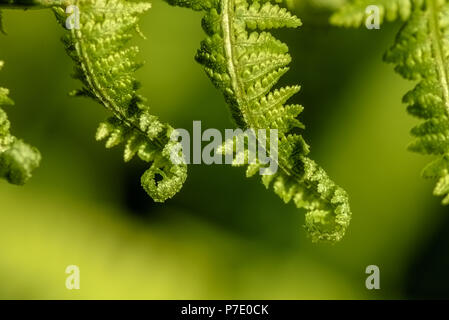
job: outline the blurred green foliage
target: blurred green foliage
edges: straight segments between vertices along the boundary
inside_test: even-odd
[[[341,243],[332,246],[311,244],[301,227],[304,215],[291,205],[285,205],[255,179],[244,179],[242,170],[224,166],[191,166],[187,182],[180,194],[163,205],[153,203],[138,184],[142,163],[123,164],[120,149],[109,151],[94,141],[96,126],[107,115],[102,107],[88,100],[69,98],[66,93],[80,85],[70,78],[72,66],[59,41],[61,32],[50,11],[4,11],[4,22],[8,35],[0,38],[0,59],[5,61],[4,71],[0,75],[0,85],[9,87],[16,106],[8,110],[14,131],[41,150],[43,157],[41,165],[28,185],[19,188],[0,181],[0,298],[99,298],[214,299],[225,298],[254,299],[405,298],[411,280],[408,271],[418,251],[424,248],[447,214],[431,194],[431,184],[421,179],[418,173],[427,160],[406,151],[408,132],[414,122],[405,112],[400,97],[413,86],[395,74],[391,66],[382,63],[381,55],[392,42],[399,25],[384,26],[380,31],[334,29],[327,25],[327,13],[297,8],[305,24],[301,29],[283,32],[278,35],[289,44],[294,61],[284,83],[300,83],[303,89],[295,99],[306,107],[302,119],[308,127],[304,134],[312,146],[312,155],[349,193],[354,216],[347,235]],[[233,125],[224,102],[193,58],[202,36],[200,14],[169,6],[156,0],[152,9],[143,20],[141,28],[148,40],[138,40],[146,66],[137,73],[153,112],[176,127],[190,129],[193,120],[201,120],[204,128],[229,128]],[[372,264],[379,265],[381,272],[381,291],[368,291],[365,287],[365,267]],[[71,263],[81,268],[81,291],[65,289],[65,267]]]

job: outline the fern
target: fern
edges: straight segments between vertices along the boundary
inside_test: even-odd
[[[411,10],[411,4],[412,0],[350,0],[340,8],[331,18],[331,23],[338,26],[351,27],[358,27],[362,25],[367,18],[366,9],[368,6],[375,5],[379,7],[380,11],[380,22],[386,21],[393,21],[399,18],[405,21],[410,16]]]
[[[425,121],[413,129],[412,134],[417,138],[409,146],[410,150],[424,154],[437,155],[436,159],[422,171],[425,177],[437,179],[437,184],[434,190],[435,195],[444,197],[443,204],[449,204],[449,81],[448,74],[449,62],[448,58],[449,50],[447,39],[449,35],[449,28],[447,22],[449,15],[449,5],[446,1],[430,0],[426,1],[415,1],[412,15],[409,20],[399,33],[395,45],[386,53],[385,60],[396,64],[396,70],[407,79],[418,80],[420,84],[405,96],[404,101],[408,106],[408,113]]]
[[[238,126],[255,130],[262,129],[279,129],[279,171],[275,174],[264,176],[262,180],[266,187],[273,185],[274,190],[286,203],[293,200],[297,207],[307,209],[305,226],[313,241],[338,241],[342,238],[349,223],[351,214],[346,192],[335,184],[317,164],[308,158],[309,147],[300,135],[292,132],[304,126],[296,119],[303,107],[297,105],[283,105],[299,90],[299,86],[291,86],[269,92],[282,75],[287,72],[291,58],[288,52],[288,47],[269,33],[261,30],[285,27],[297,28],[301,24],[300,20],[285,9],[266,1],[254,1],[250,3],[243,0],[167,0],[171,4],[206,11],[202,24],[207,36],[196,56],[196,60],[204,66],[206,72],[216,87],[222,91]],[[262,164],[251,164],[247,171],[247,176],[253,176]]]
[[[141,181],[143,187],[155,201],[162,202],[176,194],[181,188],[187,176],[187,170],[185,165],[175,165],[170,160],[170,150],[173,144],[169,139],[173,129],[167,124],[163,123],[155,116],[151,114],[144,98],[136,92],[140,85],[132,75],[142,64],[135,62],[138,48],[134,46],[128,47],[127,44],[135,32],[139,30],[137,25],[139,16],[150,8],[150,4],[146,3],[117,0],[80,0],[72,2],[78,6],[81,13],[80,18],[80,29],[68,30],[63,39],[67,51],[75,62],[75,78],[81,80],[84,86],[81,90],[76,91],[73,95],[90,97],[102,104],[105,108],[112,112],[113,116],[99,126],[97,133],[97,140],[106,140],[106,147],[111,148],[122,143],[125,145],[124,160],[129,161],[136,155],[144,161],[151,163],[151,167],[143,174]],[[62,8],[55,8],[56,16],[64,27],[68,16]]]
[[[5,112],[0,107],[0,177],[7,179],[11,183],[19,185],[25,184],[31,176],[34,169],[38,167],[41,159],[41,155],[37,149],[28,145],[21,140],[10,134],[10,123]],[[0,87],[0,106],[12,105],[13,101],[8,96],[9,90]],[[4,62],[0,61],[0,69],[1,71]]]
[[[125,145],[124,160],[129,161],[136,155],[145,162],[151,163],[150,167],[143,175],[141,179],[142,186],[155,201],[162,202],[176,194],[181,188],[187,176],[187,169],[185,165],[175,165],[170,160],[170,152],[174,142],[169,141],[173,128],[162,122],[155,116],[151,114],[144,98],[138,94],[139,84],[132,74],[142,65],[136,62],[138,47],[126,45],[138,31],[138,17],[150,8],[150,4],[123,0],[11,0],[0,0],[0,4],[9,8],[53,8],[57,18],[67,32],[63,39],[66,50],[75,63],[75,77],[83,83],[83,88],[73,93],[74,96],[85,96],[96,100],[112,113],[112,117],[100,124],[96,137],[100,140],[106,139],[106,147],[111,148],[122,143]],[[80,27],[67,30],[66,25],[68,17],[64,9],[75,4],[80,13],[79,18]]]
[[[447,40],[449,36],[449,27],[447,22],[449,18],[449,2],[444,0],[411,0],[397,2],[395,6],[396,12],[403,12],[403,18],[408,17],[407,21],[398,34],[395,43],[384,56],[384,60],[396,65],[395,70],[405,78],[418,81],[417,86],[404,96],[404,102],[408,105],[407,109],[408,113],[424,121],[412,129],[411,134],[416,138],[409,146],[409,150],[423,154],[436,156],[435,160],[424,169],[422,175],[426,178],[436,179],[437,183],[434,191],[434,195],[443,197],[442,203],[445,205],[449,204],[449,45]],[[342,15],[342,10],[334,18]],[[391,17],[395,17],[394,12]]]

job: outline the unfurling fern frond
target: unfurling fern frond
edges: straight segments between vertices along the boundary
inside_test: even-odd
[[[339,241],[343,236],[350,221],[351,213],[346,192],[335,184],[317,164],[308,158],[309,147],[300,135],[292,133],[303,125],[296,119],[303,108],[297,105],[284,105],[299,89],[298,85],[270,91],[287,69],[291,59],[286,45],[275,38],[272,34],[261,30],[285,27],[297,27],[301,24],[300,20],[285,9],[268,1],[220,0],[168,0],[169,4],[192,8],[196,10],[204,10],[206,13],[202,24],[207,36],[196,56],[197,61],[202,64],[215,86],[223,92],[226,100],[230,106],[236,122],[242,129],[253,129],[256,133],[260,129],[278,129],[278,173],[264,176],[263,181],[266,186],[273,185],[275,192],[286,202],[293,200],[297,207],[307,209],[305,225],[313,241]],[[248,167],[247,176],[254,175],[262,164],[252,164]]]
[[[97,140],[106,139],[106,147],[110,148],[123,143],[125,147],[124,157],[125,161],[130,161],[135,155],[152,165],[143,175],[141,181],[143,187],[155,201],[162,202],[176,194],[181,188],[187,176],[187,168],[184,164],[176,165],[170,161],[170,149],[172,145],[170,136],[173,129],[167,124],[163,123],[155,116],[151,114],[144,98],[137,93],[139,85],[133,74],[141,65],[135,62],[138,48],[134,46],[126,46],[138,29],[138,17],[150,8],[150,4],[123,0],[77,0],[65,2],[65,5],[75,4],[80,10],[80,29],[74,28],[67,30],[63,40],[67,51],[76,64],[75,71],[75,78],[81,80],[84,87],[73,95],[91,97],[111,112],[113,116],[105,122],[101,124],[97,132]],[[64,9],[57,6],[54,10],[61,24],[66,28],[67,16]]]
[[[405,20],[410,16],[412,3],[413,0],[350,0],[345,4],[331,16],[331,23],[338,26],[351,27],[360,27],[365,21],[368,14],[366,10],[369,6],[376,6],[379,8],[380,20],[381,24],[384,20],[393,21],[399,18]]]
[[[10,123],[5,112],[1,108],[3,106],[12,105],[13,101],[8,96],[9,91],[7,89],[0,87],[0,173],[0,177],[7,179],[11,183],[19,185],[25,184],[31,176],[34,169],[38,167],[41,159],[41,155],[37,149],[28,145],[21,140],[13,136],[10,132]],[[4,62],[0,61],[0,69],[1,71]]]

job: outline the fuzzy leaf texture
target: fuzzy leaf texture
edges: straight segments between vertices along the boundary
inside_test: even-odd
[[[275,192],[287,203],[293,200],[297,207],[307,209],[305,226],[312,240],[333,242],[341,240],[351,219],[351,213],[346,192],[332,181],[323,169],[308,157],[309,147],[300,135],[292,133],[303,125],[296,119],[303,108],[297,105],[284,105],[299,90],[299,86],[293,86],[272,90],[273,87],[287,70],[291,59],[287,45],[278,40],[270,33],[264,30],[286,27],[296,28],[301,25],[300,20],[286,9],[268,1],[222,0],[168,0],[169,4],[205,11],[202,25],[207,35],[195,59],[204,66],[206,72],[216,87],[222,91],[238,126],[243,129],[278,129],[279,161],[279,169],[276,174],[263,176],[263,182],[267,188],[272,185]],[[261,164],[249,164],[246,176],[251,176],[256,173]]]
[[[366,8],[372,5],[378,6],[380,15],[380,22],[389,21],[393,21],[399,19],[406,21],[410,15],[413,0],[349,0],[343,5],[333,14],[330,20],[332,24],[339,26],[350,27],[358,27],[364,24],[367,17]]]
[[[75,63],[75,77],[83,83],[83,88],[75,92],[75,96],[87,96],[97,101],[112,113],[112,117],[100,124],[97,134],[97,140],[106,140],[106,147],[110,148],[121,144],[125,145],[124,160],[129,161],[136,155],[144,161],[150,163],[150,167],[143,175],[141,179],[142,186],[155,201],[162,202],[174,196],[181,188],[187,177],[187,165],[175,165],[170,160],[170,150],[173,144],[169,139],[173,128],[152,115],[144,98],[138,94],[139,83],[135,80],[134,73],[142,65],[136,62],[138,51],[137,46],[129,46],[128,43],[138,31],[138,17],[151,7],[148,3],[119,0],[80,0],[78,1],[67,1],[66,5],[73,4],[80,9],[80,28],[66,29],[67,15],[62,7],[54,8],[56,16],[66,30],[63,40],[68,53]]]
[[[8,105],[13,105],[13,101],[8,96],[9,92],[7,89],[0,87],[0,177],[4,178],[12,184],[23,185],[31,178],[33,170],[39,166],[41,158],[39,151],[35,147],[30,146],[14,136],[10,132],[10,123],[5,112],[1,107]],[[0,70],[3,66],[3,62],[0,60]]]

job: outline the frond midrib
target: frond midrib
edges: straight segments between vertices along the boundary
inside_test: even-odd
[[[437,6],[435,0],[427,0],[427,8],[429,16],[429,25],[430,33],[433,45],[432,46],[432,50],[435,60],[439,81],[443,90],[443,94],[444,104],[446,108],[446,112],[449,117],[449,92],[448,71],[445,65],[443,50],[442,37],[441,32],[439,26],[439,20]]]

